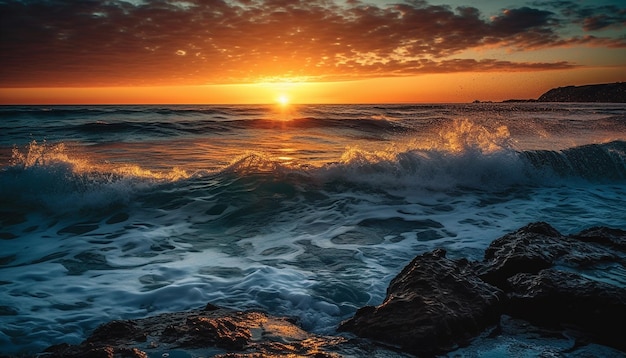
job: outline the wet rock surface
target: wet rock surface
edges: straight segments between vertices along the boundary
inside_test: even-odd
[[[292,319],[280,317],[273,317],[259,311],[236,311],[208,304],[204,309],[185,312],[168,313],[142,319],[113,321],[100,326],[80,345],[72,346],[65,344],[50,347],[39,357],[100,357],[107,358],[128,357],[132,358],[155,357],[187,358],[192,357],[312,357],[318,358],[350,356],[395,357],[407,357],[407,355],[378,347],[364,340],[310,334],[298,327]]]
[[[572,326],[588,334],[591,339],[600,343],[609,345],[626,351],[626,343],[623,336],[626,331],[626,290],[604,283],[595,281],[574,273],[561,271],[553,269],[545,269],[536,274],[521,273],[513,276],[508,281],[511,287],[504,309],[505,312],[515,317],[519,317],[539,325],[549,327]]]
[[[390,284],[384,302],[379,306],[361,308],[354,316],[341,324],[340,329],[396,346],[405,351],[422,356],[429,356],[465,346],[472,338],[489,331],[496,336],[501,333],[500,320],[503,314],[551,329],[575,330],[577,338],[572,346],[577,346],[584,342],[596,342],[626,352],[626,341],[622,338],[626,329],[626,231],[606,228],[593,228],[574,235],[565,236],[546,223],[533,223],[496,240],[486,249],[483,261],[479,262],[446,259],[444,250],[439,250],[416,257]]]
[[[362,307],[351,318],[341,323],[338,330],[348,332],[332,336],[320,336],[303,331],[292,319],[272,316],[256,311],[236,311],[209,305],[202,310],[165,314],[142,319],[110,322],[99,327],[80,345],[72,346],[64,344],[51,347],[39,357],[160,357],[166,355],[172,358],[208,356],[223,357],[385,357],[430,356],[447,353],[465,355],[496,354],[561,356],[571,354],[578,356],[626,356],[626,340],[622,337],[626,329],[626,231],[606,228],[592,228],[573,235],[563,235],[546,223],[533,223],[493,241],[485,251],[484,259],[479,262],[447,258],[445,250],[439,249],[418,256],[391,281],[382,305]],[[480,345],[479,349],[472,350],[472,345]]]
[[[467,260],[450,260],[445,257],[445,251],[440,249],[415,258],[389,285],[386,298],[380,306],[362,308],[350,319],[341,324],[340,330],[353,332],[360,336],[398,346],[405,351],[417,354],[434,354],[444,352],[466,342],[491,324],[495,324],[499,317],[498,305],[503,296],[503,291],[481,280],[472,270]]]

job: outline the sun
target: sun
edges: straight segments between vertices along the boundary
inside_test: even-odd
[[[276,100],[278,104],[282,105],[280,106],[285,106],[289,104],[289,98],[287,95],[283,94],[282,94],[278,96]]]

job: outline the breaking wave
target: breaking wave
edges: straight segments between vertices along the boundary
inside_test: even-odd
[[[321,187],[336,182],[357,186],[367,185],[378,190],[410,189],[441,190],[471,189],[493,191],[503,190],[518,185],[548,186],[559,185],[568,180],[606,182],[626,180],[626,142],[622,141],[588,145],[557,151],[540,150],[526,151],[504,150],[490,143],[484,147],[459,142],[458,138],[449,138],[450,150],[428,149],[413,149],[401,151],[369,151],[358,148],[347,148],[339,161],[319,166],[290,166],[262,152],[249,152],[239,156],[221,170],[188,172],[178,168],[162,171],[145,169],[137,164],[123,165],[91,162],[87,157],[74,156],[65,144],[30,143],[24,151],[14,149],[10,165],[0,171],[0,194],[6,202],[25,209],[42,206],[57,211],[104,207],[127,202],[140,194],[165,184],[178,186],[195,185],[199,177],[201,181],[228,183],[235,177],[247,177],[251,180],[279,182],[283,181],[288,185]]]

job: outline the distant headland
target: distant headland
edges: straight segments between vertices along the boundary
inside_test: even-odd
[[[584,102],[607,103],[626,103],[626,82],[616,82],[614,83],[559,87],[551,89],[543,94],[537,99],[511,99],[503,101],[504,103],[517,102]],[[477,100],[473,103],[484,103]]]

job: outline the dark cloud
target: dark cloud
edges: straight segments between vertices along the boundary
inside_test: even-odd
[[[622,28],[626,27],[626,9],[619,9],[615,7],[607,7],[606,12],[601,14],[593,14],[589,16],[584,17],[581,22],[584,30],[589,31],[602,30],[610,28]]]
[[[570,63],[517,63],[493,60],[452,60],[448,57],[479,46],[506,46],[519,49],[558,46],[569,40],[558,35],[559,21],[553,12],[529,7],[509,9],[490,19],[483,17],[478,9],[470,7],[433,6],[424,1],[411,1],[387,7],[369,5],[353,0],[343,7],[330,0],[297,1],[291,0],[152,0],[136,4],[120,0],[98,1],[40,0],[0,1],[0,87],[103,85],[156,85],[248,82],[265,78],[295,76],[317,80],[328,80],[441,72],[505,70],[536,70],[572,67]],[[594,37],[576,40],[588,44],[608,40]],[[612,40],[615,46],[625,46],[623,40]]]
[[[535,31],[539,29],[548,32],[550,32],[552,28],[557,21],[553,19],[553,13],[549,11],[535,9],[526,7],[524,7],[517,9],[510,9],[504,10],[502,15],[493,17],[491,25],[497,34],[512,34],[521,33],[529,30],[531,31]]]
[[[619,29],[626,27],[626,7],[622,8],[615,5],[584,5],[580,2],[568,1],[552,1],[550,2],[534,2],[538,6],[548,6],[560,12],[566,20],[579,25],[586,31],[592,31],[605,30],[610,28]]]

